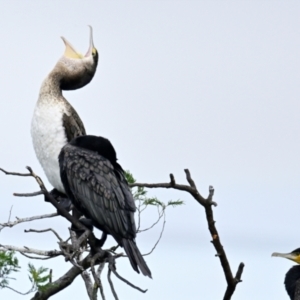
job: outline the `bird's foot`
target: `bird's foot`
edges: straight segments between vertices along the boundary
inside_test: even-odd
[[[79,222],[89,229],[89,230],[93,231],[93,223],[91,219],[85,218],[83,217],[79,219]]]
[[[92,220],[87,218],[81,217],[79,220],[79,222],[83,225],[88,229],[91,231],[93,231],[93,225]],[[84,233],[84,230],[78,229],[76,227],[72,225],[71,228],[71,230],[75,232],[77,236],[78,237]]]
[[[59,202],[59,203],[62,207],[68,211],[70,211],[72,207],[72,203],[70,199],[64,194],[60,192],[56,189],[53,189],[50,193],[52,197],[54,197],[57,202]],[[45,196],[45,201],[47,201],[46,198]]]

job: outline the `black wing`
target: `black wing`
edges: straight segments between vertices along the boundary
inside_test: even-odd
[[[116,170],[109,160],[95,152],[69,144],[67,144],[62,150],[59,158],[61,174],[61,178],[68,196],[74,204],[86,217],[91,219],[96,227],[105,232],[112,235],[122,247],[122,239],[134,239],[136,235],[136,228],[134,219],[135,205],[132,195],[122,172]]]
[[[127,255],[134,270],[139,273],[139,268],[145,276],[152,277],[151,272],[141,254],[135,242],[136,228],[134,218],[134,213],[136,209],[133,197],[124,176],[124,172],[121,166],[117,163],[116,152],[109,140],[101,137],[86,135],[74,139],[62,149],[59,158],[61,177],[66,193],[73,203],[84,215],[92,220],[95,226],[106,233],[111,234],[119,244],[124,248]]]
[[[69,111],[69,115],[68,116],[65,112],[63,115],[63,126],[65,130],[65,131],[68,143],[69,142],[73,139],[79,136],[86,135],[86,132],[83,124],[79,116],[74,108],[70,106],[67,106]]]

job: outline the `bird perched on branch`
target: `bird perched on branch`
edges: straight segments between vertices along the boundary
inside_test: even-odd
[[[63,148],[59,156],[59,160],[62,182],[67,195],[78,210],[91,220],[93,225],[104,233],[103,243],[106,238],[106,234],[112,235],[119,245],[124,248],[127,255],[134,270],[139,273],[139,269],[146,276],[151,277],[151,272],[141,254],[135,242],[136,232],[136,227],[134,217],[134,213],[136,209],[134,200],[131,191],[125,178],[123,169],[117,162],[117,158],[115,150],[110,141],[102,137],[86,135],[74,139]]]
[[[286,273],[284,282],[286,290],[291,300],[300,300],[300,265],[296,265],[292,267],[291,267],[287,273]],[[300,248],[298,248],[290,253],[278,253],[276,252],[272,254],[272,256],[279,257],[281,257],[289,259],[299,264],[300,264]]]
[[[42,84],[32,120],[31,132],[34,148],[39,161],[49,181],[55,189],[55,193],[67,194],[68,198],[63,198],[66,202],[60,201],[63,206],[70,207],[70,199],[78,210],[91,220],[92,224],[103,231],[102,243],[104,242],[107,234],[111,234],[119,244],[124,248],[134,270],[150,277],[151,273],[148,267],[135,243],[136,231],[134,218],[135,204],[132,195],[125,178],[123,170],[116,160],[116,154],[114,148],[108,140],[102,138],[87,136],[83,123],[75,110],[62,94],[62,90],[73,90],[83,87],[91,81],[96,71],[98,60],[98,53],[93,43],[92,29],[90,26],[90,43],[89,48],[85,56],[79,54],[67,40],[63,38],[66,47],[65,52]],[[58,159],[60,153],[60,167]]]

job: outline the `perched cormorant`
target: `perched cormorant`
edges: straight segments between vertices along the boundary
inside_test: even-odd
[[[300,300],[300,265],[296,265],[289,269],[289,270],[286,274],[284,282],[286,290],[291,300]],[[289,259],[299,264],[300,264],[300,248],[297,248],[297,249],[293,251],[290,253],[273,253],[272,256],[279,257],[281,257]]]
[[[84,126],[78,114],[62,94],[62,90],[74,90],[83,87],[91,81],[96,71],[98,60],[98,53],[93,43],[92,29],[90,26],[90,43],[89,48],[85,56],[79,54],[69,42],[64,38],[62,38],[66,46],[64,54],[43,82],[40,91],[38,100],[33,115],[31,127],[31,134],[36,155],[49,181],[55,189],[64,194],[64,188],[61,182],[58,160],[58,156],[62,147],[74,138],[86,134]]]
[[[67,40],[63,38],[66,48],[64,54],[42,84],[32,120],[31,133],[35,151],[49,181],[58,192],[66,194],[73,202],[76,207],[90,219],[95,226],[103,231],[105,236],[110,233],[124,249],[129,258],[132,266],[137,272],[141,271],[145,275],[151,277],[151,273],[137,247],[135,243],[136,229],[134,219],[135,204],[121,167],[116,161],[116,152],[108,140],[101,138],[86,136],[86,139],[75,138],[86,134],[83,123],[75,110],[62,95],[62,90],[74,90],[82,87],[91,81],[96,71],[98,60],[98,53],[93,44],[92,29],[90,27],[90,45],[87,53],[84,57],[76,51]],[[60,156],[60,163],[63,183],[61,178],[58,157],[61,150],[66,145]],[[71,159],[80,157],[79,161]],[[87,172],[91,175],[84,177]],[[70,162],[73,167],[69,167]]]
[[[101,230],[104,234],[108,234],[112,235],[119,245],[124,247],[126,253],[134,270],[139,273],[139,269],[146,276],[151,277],[151,272],[141,254],[135,242],[136,232],[134,213],[136,209],[133,197],[127,182],[124,176],[124,172],[122,168],[117,162],[116,152],[110,141],[102,137],[86,135],[74,139],[69,143],[63,147],[59,156],[59,162],[62,182],[66,193],[78,210],[91,220],[94,226]]]

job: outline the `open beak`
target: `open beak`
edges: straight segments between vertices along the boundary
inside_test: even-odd
[[[76,51],[72,45],[63,37],[61,37],[64,42],[66,47],[65,49],[64,56],[68,57],[69,58],[78,59],[82,58],[82,55]]]
[[[95,49],[93,41],[93,30],[91,26],[89,25],[88,25],[90,29],[90,41],[89,48],[85,56],[86,57],[87,57],[91,55],[92,55],[92,54]]]

